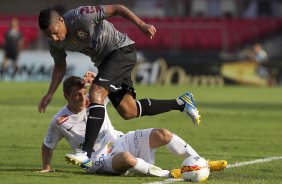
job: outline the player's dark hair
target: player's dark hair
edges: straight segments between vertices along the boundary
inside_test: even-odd
[[[44,9],[40,11],[38,19],[38,22],[40,29],[45,30],[50,26],[51,20],[51,12],[54,10],[51,8],[46,8],[48,9]]]
[[[50,7],[46,9],[41,10],[39,14],[38,21],[39,26],[41,30],[45,30],[50,26],[52,19],[52,12],[56,12],[61,16],[66,12],[65,7],[59,4],[56,5],[52,7]]]
[[[85,86],[83,82],[82,78],[81,78],[77,76],[71,76],[67,78],[66,78],[63,83],[63,89],[64,93],[70,94],[72,89],[72,87],[79,86],[77,87],[85,88]]]

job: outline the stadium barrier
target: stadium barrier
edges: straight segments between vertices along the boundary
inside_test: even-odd
[[[138,61],[138,62],[132,73],[132,77],[135,82],[144,85],[160,84],[161,85],[169,85],[173,84],[178,85],[211,86],[220,86],[224,85],[224,80],[221,76],[217,75],[192,75],[188,74],[183,66],[168,66],[168,61],[161,58],[153,62],[145,61]],[[53,60],[48,51],[23,51],[20,56],[18,64],[19,66],[18,72],[14,80],[17,81],[48,81],[50,80],[53,67]],[[87,56],[85,56],[79,53],[68,52],[67,63],[68,64],[66,74],[65,76],[75,75],[79,76],[83,76],[85,72],[89,70],[92,71],[97,72],[97,69]],[[4,76],[4,80],[8,81],[11,80],[10,76],[12,72],[10,69],[7,74]],[[0,52],[0,58],[4,57],[3,56],[3,52]]]

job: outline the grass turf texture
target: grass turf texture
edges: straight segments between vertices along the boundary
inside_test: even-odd
[[[281,136],[282,124],[282,88],[235,87],[235,86],[215,88],[191,88],[187,86],[136,86],[138,99],[146,97],[165,99],[175,98],[183,93],[188,89],[193,92],[195,98],[202,117],[202,122],[199,127],[195,127],[189,118],[185,115],[176,111],[152,117],[145,117],[128,121],[122,120],[110,104],[108,108],[111,119],[115,127],[123,132],[150,127],[166,128],[177,134],[188,142],[202,156],[207,159],[226,159],[230,163],[239,162],[274,156],[282,156]],[[0,148],[0,184],[14,183],[53,183],[67,184],[74,183],[144,183],[165,180],[157,177],[115,176],[100,176],[86,175],[79,167],[67,164],[64,160],[64,154],[72,152],[64,139],[59,143],[53,155],[52,165],[57,172],[44,174],[34,172],[41,169],[41,144],[53,115],[65,105],[61,87],[56,93],[51,103],[48,107],[46,113],[41,114],[37,112],[37,106],[40,99],[47,89],[49,83],[10,83],[0,82]],[[268,162],[235,168],[231,168],[219,173],[211,173],[208,183],[220,183],[224,184],[247,183],[265,184],[272,183],[281,183],[282,160]],[[167,169],[171,169],[179,167],[183,159],[170,154],[165,148],[157,150],[156,157],[156,165]]]

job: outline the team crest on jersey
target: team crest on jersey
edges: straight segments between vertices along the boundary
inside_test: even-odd
[[[82,30],[77,30],[79,31],[76,31],[77,36],[82,40],[86,39],[88,37],[88,33]]]
[[[66,115],[65,115],[58,117],[57,122],[59,124],[61,124],[68,120],[70,118]]]

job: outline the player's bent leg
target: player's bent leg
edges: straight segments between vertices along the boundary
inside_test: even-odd
[[[165,170],[162,169],[154,165],[150,164],[143,160],[144,159],[134,157],[131,153],[127,152],[121,152],[113,156],[112,163],[112,167],[114,171],[120,173],[124,173],[128,170],[129,170],[135,173],[139,173],[147,175],[162,177],[168,177],[169,175],[169,171]]]
[[[95,141],[102,126],[104,121],[105,115],[105,111],[104,100],[105,98],[108,94],[107,90],[101,86],[94,84],[92,84],[89,91],[89,100],[90,98],[89,112],[87,120],[85,136],[85,142],[84,142],[82,150],[86,151],[89,158],[91,157],[91,155]]]
[[[194,125],[198,126],[200,123],[200,118],[199,111],[197,110],[195,101],[192,93],[188,92],[184,94],[177,99],[183,102],[181,103],[184,103],[185,107],[184,106],[183,112],[185,112],[192,120],[194,124]]]
[[[175,134],[166,129],[153,129],[150,135],[149,141],[150,147],[154,149],[159,147],[165,145],[168,150],[174,154],[175,154],[184,158],[191,156],[198,156],[198,154],[191,146],[178,136]]]
[[[190,156],[199,156],[197,152],[185,141],[181,138],[175,134],[173,134],[171,141],[167,144],[165,146],[170,152],[177,155],[183,157],[181,158],[186,158]]]
[[[160,129],[154,129],[152,130],[149,138],[149,142],[150,148],[155,149],[161,146],[168,144],[171,140],[173,136],[173,133],[172,133],[166,129],[162,128]]]
[[[173,99],[165,100],[153,99],[147,98],[145,99],[141,99],[136,102],[137,103],[138,111],[138,116],[151,116],[156,115],[167,112],[173,110],[177,110],[181,111],[184,109],[184,105],[183,103],[179,104],[178,101],[179,100]]]
[[[131,95],[127,93],[120,102],[120,103],[116,109],[121,116],[122,117],[127,120],[143,116],[151,116],[156,115],[167,112],[171,110],[182,110],[184,109],[184,105],[179,105],[176,99],[168,100],[157,100],[146,98],[148,99],[143,99],[136,101],[135,100]]]
[[[185,103],[182,100],[178,99],[163,100],[149,99],[149,98],[136,101],[135,98],[135,93],[134,95],[132,91],[128,91],[122,90],[124,91],[112,92],[109,95],[110,100],[111,100],[120,116],[127,120],[143,116],[151,116],[167,112],[172,110],[176,110],[183,111],[185,107]]]
[[[128,169],[132,168],[137,164],[137,160],[133,155],[128,152],[120,152],[113,156],[112,163],[112,167],[115,172],[121,173],[125,173]]]
[[[125,93],[123,97],[119,104],[116,108],[116,109],[119,114],[123,119],[128,120],[135,118],[138,116],[138,111],[135,99],[133,97],[130,93]]]
[[[99,85],[93,83],[90,87],[89,92],[89,97],[90,103],[93,103],[104,104],[104,100],[108,95],[108,91],[103,87]]]

